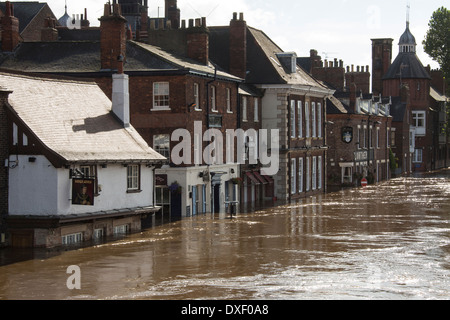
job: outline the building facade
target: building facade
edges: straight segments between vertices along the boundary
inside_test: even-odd
[[[329,88],[323,85],[298,67],[295,52],[285,52],[261,31],[248,26],[242,14],[234,13],[229,26],[210,27],[210,56],[221,68],[244,79],[246,84],[252,85],[264,92],[262,99],[262,128],[279,133],[276,143],[271,142],[272,152],[279,154],[279,172],[273,176],[274,190],[274,197],[280,201],[288,201],[325,191],[325,168],[327,147],[324,128],[326,116],[325,107],[325,97],[333,93]]]
[[[1,108],[6,110],[7,121],[9,157],[4,160],[8,168],[8,212],[7,221],[10,245],[14,247],[51,247],[104,239],[108,237],[141,230],[141,220],[159,210],[154,201],[154,170],[165,162],[165,158],[150,148],[129,122],[129,108],[126,76],[122,74],[115,75],[114,82],[115,91],[112,103],[95,83],[57,80],[5,73],[0,76],[1,86],[11,92]]]

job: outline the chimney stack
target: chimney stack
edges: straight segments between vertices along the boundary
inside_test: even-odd
[[[237,12],[233,13],[233,18],[230,22],[230,40],[229,38],[230,47],[229,51],[230,57],[230,73],[243,79],[247,78],[246,77],[247,69],[247,24],[242,13],[241,12],[238,20],[237,16]]]
[[[19,26],[19,21],[14,15],[13,4],[7,0],[5,3],[6,10],[5,8],[5,16],[1,17],[2,40],[1,48],[5,52],[12,52],[16,48],[20,41]]]
[[[112,111],[116,116],[123,124],[125,128],[130,127],[130,109],[129,86],[129,76],[123,73],[123,69],[124,57],[120,55],[117,60],[118,68],[118,73],[113,74],[112,91]]]
[[[48,17],[44,22],[44,27],[41,31],[41,41],[46,42],[57,41],[58,39],[58,31],[56,28],[56,20],[50,17]]]
[[[189,29],[186,30],[187,57],[197,61],[204,65],[209,65],[209,31],[206,24],[206,18],[202,18],[200,19],[196,19],[194,27],[192,19],[189,22]]]
[[[118,70],[119,66],[118,61],[118,57],[122,56],[125,62],[126,60],[126,49],[127,33],[126,28],[127,20],[121,14],[120,6],[115,0],[113,5],[105,4],[104,14],[100,19],[101,45],[101,69],[106,70]]]

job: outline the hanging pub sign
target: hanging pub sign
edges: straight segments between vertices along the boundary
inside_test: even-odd
[[[342,130],[342,140],[343,142],[348,144],[352,142],[353,138],[353,128],[351,127],[344,127]]]
[[[72,205],[79,205],[94,206],[94,191],[95,179],[73,179],[72,186]]]
[[[163,187],[168,185],[168,183],[167,174],[156,174],[155,176],[156,186],[163,186]]]

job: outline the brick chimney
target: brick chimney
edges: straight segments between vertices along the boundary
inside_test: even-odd
[[[247,69],[247,24],[243,17],[243,13],[240,13],[239,20],[237,17],[237,12],[233,13],[233,18],[230,22],[230,36],[229,40],[230,64],[230,73],[243,79],[247,78],[246,77]]]
[[[122,56],[125,62],[126,56],[126,47],[127,35],[126,26],[127,20],[121,14],[120,6],[115,0],[113,5],[105,4],[104,14],[100,19],[101,45],[101,70],[118,70],[119,66],[118,57]]]
[[[372,39],[372,93],[375,95],[383,94],[383,84],[382,79],[388,70],[391,64],[392,60],[392,45],[393,39],[385,38],[387,39]]]
[[[6,9],[5,10],[5,16],[1,18],[2,40],[2,51],[7,52],[12,52],[16,48],[20,41],[19,26],[19,21],[14,15],[13,4],[6,0],[5,5]]]
[[[56,20],[50,17],[49,17],[44,20],[44,27],[41,31],[41,41],[46,42],[57,41],[58,39],[58,31],[56,28]]]
[[[180,10],[177,6],[177,0],[165,0],[165,17],[169,22],[170,20],[171,28],[176,29],[180,28],[180,16],[181,18]]]
[[[206,25],[206,18],[195,19],[195,27],[192,18],[189,22],[189,27],[186,32],[187,57],[197,61],[204,65],[209,65],[209,31]]]

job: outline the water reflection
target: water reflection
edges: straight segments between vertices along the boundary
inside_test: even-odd
[[[73,251],[59,252],[53,256],[44,256],[0,267],[0,299],[268,299],[449,299],[450,254],[450,171],[443,171],[438,174],[398,179],[364,189],[351,189],[310,198],[278,207],[242,214],[233,219],[223,216],[198,216],[155,228],[123,239]],[[82,272],[82,289],[71,291],[66,288],[67,275],[66,270],[69,265],[78,265]]]

